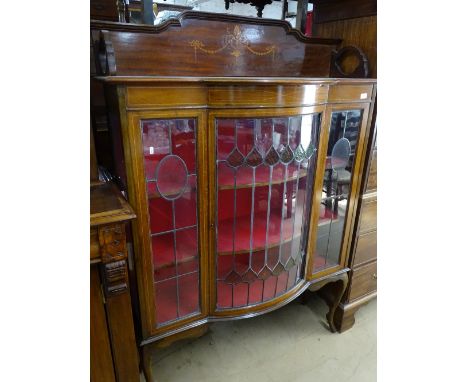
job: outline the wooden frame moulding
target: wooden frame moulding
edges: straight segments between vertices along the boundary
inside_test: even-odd
[[[362,110],[362,115],[361,126],[358,141],[356,145],[357,149],[354,161],[354,166],[348,200],[347,212],[346,213],[340,252],[340,262],[335,266],[321,270],[317,272],[313,272],[313,263],[315,255],[315,249],[317,237],[317,227],[319,215],[318,210],[314,209],[313,221],[309,235],[309,246],[308,250],[310,254],[309,258],[310,262],[307,266],[307,280],[314,280],[332,274],[345,267],[346,267],[349,253],[350,239],[350,229],[352,228],[355,218],[355,209],[357,194],[362,178],[360,170],[363,165],[363,161],[364,157],[363,153],[365,140],[369,133],[369,117],[370,101],[363,103],[350,103],[328,104],[326,108],[326,120],[322,127],[326,129],[320,143],[316,176],[314,187],[314,203],[319,206],[321,201],[321,195],[324,177],[324,173],[332,113],[342,111],[354,110],[358,109]]]
[[[198,241],[200,292],[200,313],[181,319],[158,328],[156,319],[157,309],[155,302],[158,298],[155,294],[150,236],[147,192],[144,173],[144,165],[141,153],[143,152],[140,128],[140,121],[144,119],[193,118],[197,120],[196,136],[197,188],[197,209],[202,211],[207,209],[207,200],[206,143],[205,139],[206,133],[202,130],[206,129],[206,111],[198,109],[189,109],[187,110],[168,110],[128,112],[128,122],[127,126],[122,125],[125,154],[129,158],[126,162],[129,176],[129,198],[136,211],[137,218],[133,225],[135,244],[135,266],[142,277],[138,277],[140,305],[143,325],[143,334],[144,338],[160,334],[162,332],[169,332],[179,327],[204,318],[208,313],[208,306],[206,297],[208,292],[208,280],[207,273],[208,269],[207,236],[207,219],[203,214],[197,213],[198,222]]]

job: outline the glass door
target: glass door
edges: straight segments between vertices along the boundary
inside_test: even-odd
[[[159,327],[200,313],[200,290],[197,211],[197,163],[196,140],[197,118],[153,118],[141,120],[140,124],[149,221],[150,246],[153,268],[153,282],[155,296],[156,324]]]
[[[281,117],[267,117],[215,118],[216,204],[215,226],[216,230],[216,310],[245,307],[268,301],[289,291],[304,278],[304,266],[309,228],[312,188],[313,188],[317,146],[320,130],[321,113]]]
[[[364,109],[357,108],[352,110],[346,110],[332,111],[328,140],[326,144],[326,157],[323,175],[323,182],[321,190],[321,201],[316,233],[316,243],[314,255],[313,270],[315,274],[338,266],[344,261],[344,239],[347,225],[349,220],[350,198],[355,192],[356,187],[353,188],[353,175],[356,171],[357,156],[363,122]]]

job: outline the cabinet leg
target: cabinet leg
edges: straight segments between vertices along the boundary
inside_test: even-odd
[[[359,306],[357,306],[354,308],[346,308],[345,306],[339,305],[335,312],[334,319],[334,325],[338,332],[343,332],[349,329],[353,326],[355,322],[355,318],[354,316],[356,311],[358,310]]]
[[[334,323],[334,316],[341,300],[348,284],[348,273],[343,273],[341,278],[334,283],[330,284],[329,289],[331,289],[334,298],[331,303],[329,307],[329,311],[326,317],[332,332],[336,332],[337,330]]]
[[[143,346],[140,353],[141,357],[141,363],[146,382],[153,382],[153,377],[151,363],[151,346]]]
[[[343,273],[338,275],[322,280],[316,284],[312,284],[309,290],[314,291],[320,290],[319,294],[323,297],[327,304],[329,308],[329,310],[326,316],[329,327],[331,332],[336,332],[337,330],[335,326],[334,319],[335,313],[346,289],[348,284],[348,273]]]
[[[349,329],[354,325],[355,321],[355,314],[359,308],[366,304],[371,300],[376,297],[376,292],[374,292],[350,303],[344,304],[339,304],[335,312],[333,320],[336,328],[340,333],[345,331]]]

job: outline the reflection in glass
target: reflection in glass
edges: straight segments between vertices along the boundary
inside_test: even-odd
[[[158,326],[199,312],[199,263],[197,229],[197,187],[195,133],[196,123],[195,119],[152,119],[141,121],[141,130],[144,155],[144,163],[148,200],[151,243],[153,257],[156,315]]]
[[[317,239],[314,260],[314,272],[338,265],[340,261],[340,256],[344,225],[347,209],[356,147],[360,129],[362,110],[332,112],[328,145],[320,210],[317,233]]]
[[[292,117],[274,118],[216,119],[217,149],[217,309],[241,307],[270,300],[290,290],[301,280],[310,213],[310,200],[321,116],[317,113]]]

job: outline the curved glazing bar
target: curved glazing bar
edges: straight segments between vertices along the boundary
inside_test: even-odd
[[[217,257],[217,310],[249,306],[268,301],[292,289],[303,277],[303,268],[310,213],[311,195],[321,117],[320,113],[289,117],[267,118],[216,118],[217,166]]]

